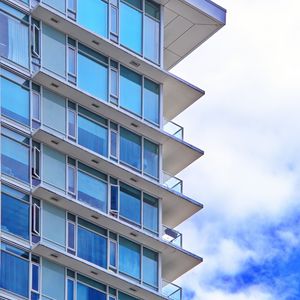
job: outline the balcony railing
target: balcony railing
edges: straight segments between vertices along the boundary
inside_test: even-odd
[[[183,140],[184,138],[184,131],[183,127],[171,121],[169,121],[169,122],[165,124],[163,129],[168,133],[174,136],[179,139]]]
[[[162,293],[164,297],[165,297],[171,300],[182,300],[182,288],[172,283],[171,283],[164,281],[163,282]]]
[[[179,232],[173,229],[167,227],[163,225],[162,238],[170,243],[171,243],[177,246],[182,247],[182,233]]]
[[[170,189],[171,189],[177,192],[182,193],[183,193],[183,181],[180,179],[174,176],[169,175],[168,173],[164,172],[163,177],[163,184]]]

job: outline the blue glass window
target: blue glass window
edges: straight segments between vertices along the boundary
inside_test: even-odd
[[[100,291],[85,285],[79,282],[77,282],[77,299],[84,300],[106,300],[106,293]]]
[[[132,50],[137,53],[142,54],[142,13],[136,9],[120,1],[120,41],[122,45]]]
[[[28,253],[11,246],[7,245],[3,243],[1,245],[2,250],[1,251],[0,286],[2,288],[22,296],[24,297],[28,297],[29,289],[29,266],[28,257]]]
[[[77,8],[78,14],[78,23],[82,25],[91,31],[101,36],[107,37],[108,29],[107,30],[108,18],[108,6],[106,2],[99,0],[78,0],[78,10]]]
[[[158,286],[158,254],[155,252],[149,249],[145,248],[143,248],[143,282],[149,286],[157,288]]]
[[[117,265],[117,243],[114,241],[110,241],[110,266],[114,267],[115,269]]]
[[[28,26],[19,20],[10,16],[6,15],[4,12],[0,11],[0,56],[4,57],[15,62],[20,65],[27,68],[29,67],[29,30]],[[28,17],[8,6],[4,5],[9,11],[14,13],[18,15],[23,15],[23,18],[28,19]]]
[[[28,146],[29,142],[29,139],[17,133],[11,131],[5,128],[2,128],[1,154],[1,162],[2,172],[7,175],[15,178],[25,182],[29,182],[29,150]]]
[[[108,129],[94,122],[89,119],[79,115],[78,118],[78,143],[83,146],[101,155],[106,156],[108,155]]]
[[[140,224],[141,222],[141,192],[138,190],[125,184],[121,183],[120,186],[120,216],[121,216],[135,223]]]
[[[67,298],[68,296],[67,300],[74,300],[74,281],[70,279],[68,279],[67,284]]]
[[[32,267],[32,289],[35,291],[39,291],[39,266],[35,264],[33,264]]]
[[[144,193],[143,198],[143,224],[144,228],[151,231],[151,232],[158,233],[158,199],[155,198],[149,195]]]
[[[160,33],[159,35],[160,27],[160,23],[157,21],[147,16],[145,16],[144,21],[144,57],[158,64],[159,62],[160,40]]]
[[[25,125],[29,126],[30,122],[29,121],[29,91],[25,88],[7,79],[2,77],[1,80],[1,111],[3,115]]]
[[[107,192],[108,194],[107,187],[107,183],[82,171],[78,171],[78,197],[79,201],[85,202],[91,206],[104,212],[108,211],[107,210],[107,198],[108,200]]]
[[[14,190],[5,186],[2,186],[1,211],[1,229],[6,232],[11,233],[15,235],[23,238],[29,240],[29,199],[28,195],[22,193]]]
[[[139,300],[136,298],[131,296],[119,291],[118,294],[118,299],[121,300]]]
[[[144,119],[157,125],[159,124],[159,119],[160,93],[160,89],[159,85],[150,80],[149,80],[145,78],[144,81],[144,88],[143,111]]]
[[[158,169],[159,163],[159,149],[158,145],[149,141],[145,139],[144,140],[144,173],[151,176],[151,177],[158,178],[159,173],[158,175],[159,167]]]
[[[142,76],[131,70],[121,65],[120,76],[120,103],[121,107],[140,116],[141,116],[142,112]],[[127,23],[131,23],[128,20]]]
[[[99,62],[93,59],[87,55],[82,52],[78,52],[78,84],[79,88],[103,101],[107,101],[108,97],[108,68]]]
[[[141,246],[124,238],[120,237],[119,240],[119,271],[136,279],[140,279],[141,273]]]
[[[78,226],[77,252],[78,257],[79,257],[106,269],[107,265],[107,239],[104,237],[96,233],[81,226]]]
[[[136,169],[141,170],[141,137],[123,128],[121,128],[120,135],[120,160],[124,163],[133,167]]]

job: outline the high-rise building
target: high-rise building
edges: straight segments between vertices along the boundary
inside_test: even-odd
[[[182,245],[182,235],[174,228],[201,209],[203,205],[184,195],[181,180],[174,176],[204,153],[183,140],[183,129],[171,120],[200,98],[205,92],[173,75],[169,70],[225,24],[225,10],[208,0],[0,0],[0,46],[1,66],[0,70],[1,120],[1,234],[0,299],[63,300],[154,300],[165,299],[182,300],[183,290],[172,282],[201,262],[201,258],[185,250]]]

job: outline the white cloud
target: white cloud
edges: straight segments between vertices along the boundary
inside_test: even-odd
[[[184,126],[187,140],[205,150],[205,156],[179,175],[183,178],[186,194],[204,203],[205,209],[180,227],[184,234],[185,247],[204,257],[204,263],[182,278],[182,284],[195,292],[197,300],[253,300],[285,299],[284,295],[277,296],[277,287],[253,284],[242,286],[232,292],[217,284],[220,276],[235,276],[244,271],[250,262],[262,265],[267,261],[292,252],[299,244],[299,237],[293,228],[276,229],[279,224],[283,224],[298,212],[300,172],[299,143],[300,124],[299,119],[300,103],[299,99],[300,57],[299,13],[300,5],[299,0],[264,0],[217,0],[218,4],[222,5],[228,9],[228,22],[226,26],[173,70],[176,74],[206,90],[204,98],[185,111],[175,121]],[[274,236],[268,234],[267,228],[274,228]]]

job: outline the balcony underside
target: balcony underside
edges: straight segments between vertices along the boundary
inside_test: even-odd
[[[135,54],[115,44],[107,39],[94,34],[78,25],[77,23],[68,19],[63,15],[44,4],[40,3],[32,12],[32,16],[50,25],[60,31],[69,35],[96,50],[121,62],[125,65],[164,85],[164,118],[167,120],[171,120],[195,102],[202,96],[204,95],[204,91],[192,85],[170,73],[147,61]],[[133,61],[137,63],[139,67],[132,66]]]
[[[112,231],[117,232],[123,236],[156,250],[162,254],[162,276],[166,281],[171,282],[202,262],[202,258],[188,252],[181,248],[171,244],[159,238],[138,230],[132,225],[119,219],[117,219],[111,216],[94,210],[83,203],[78,202],[71,199],[67,196],[59,192],[55,192],[50,188],[43,184],[33,190],[33,196],[50,202],[66,210],[82,217],[100,226],[102,226]]]
[[[129,279],[125,280],[121,278],[113,272],[102,268],[101,269],[95,265],[73,256],[59,250],[54,249],[45,242],[41,242],[35,246],[32,250],[34,254],[41,256],[64,266],[73,270],[79,271],[82,274],[111,286],[117,287],[119,289],[134,296],[142,299],[153,300],[161,300],[165,298],[157,293],[145,287],[140,285]]]
[[[203,43],[225,25],[226,19],[226,11],[216,4],[209,0],[172,0],[170,1],[162,0],[160,1],[164,6],[164,67],[168,70],[173,67]]]
[[[162,211],[163,219],[163,224],[171,228],[175,227],[204,207],[199,203],[183,195],[169,189],[161,184],[158,183],[153,180],[147,178],[129,168],[109,160],[104,157],[101,157],[80,146],[65,140],[56,135],[53,134],[45,129],[40,128],[33,133],[33,138],[60,151],[80,160],[82,162],[98,170],[120,179],[122,181],[145,191],[151,194],[162,198],[163,207]]]
[[[152,125],[146,124],[138,118],[123,110],[117,109],[114,105],[104,102],[99,101],[76,88],[66,82],[62,81],[46,70],[40,70],[34,75],[33,80],[38,83],[49,89],[77,102],[83,106],[88,108],[98,114],[100,114],[113,120],[124,126],[145,136],[163,145],[163,163],[164,171],[173,176],[185,168],[203,155],[203,151],[179,139],[174,136],[163,131]]]

